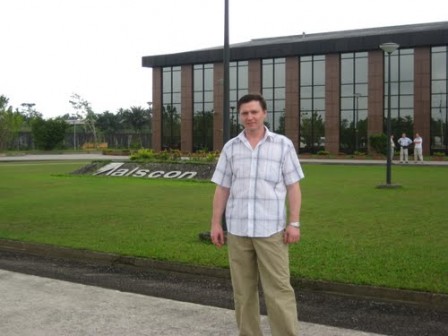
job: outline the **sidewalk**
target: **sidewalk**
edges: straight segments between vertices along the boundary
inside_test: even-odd
[[[118,336],[157,335],[172,336],[224,336],[237,335],[233,310],[224,309],[124,292],[7,271],[0,270],[0,336],[62,336],[66,335],[77,336]],[[379,336],[379,334],[369,333],[303,322],[300,322],[300,336]],[[269,329],[267,318],[263,315],[262,320],[263,332],[265,336],[271,335]]]
[[[51,154],[12,156],[0,156],[0,162],[29,161],[37,161],[80,160],[92,161],[95,160],[105,160],[118,161],[129,160],[129,156],[125,156],[103,155],[99,153],[92,153],[90,154]],[[386,165],[386,160],[351,159],[308,159],[301,159],[299,154],[299,158],[302,163],[325,164],[337,164],[342,165],[347,164],[370,165]],[[414,166],[448,166],[448,161],[425,161],[424,164],[415,164],[412,160],[407,164],[400,164],[397,160],[393,161],[393,165]]]

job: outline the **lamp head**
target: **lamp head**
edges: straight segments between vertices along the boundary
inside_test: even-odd
[[[389,43],[384,43],[379,46],[383,51],[389,54],[393,53],[393,52],[399,48],[399,44],[392,42],[387,42]]]

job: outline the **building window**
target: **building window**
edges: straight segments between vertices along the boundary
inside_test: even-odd
[[[230,136],[233,137],[237,136],[242,130],[242,127],[239,122],[238,112],[236,108],[238,100],[244,95],[248,93],[248,61],[240,61],[238,62],[230,62],[229,67],[229,82],[230,122]]]
[[[198,65],[194,65],[193,90],[193,151],[203,150],[208,151],[213,149],[213,80],[213,64],[200,64]]]
[[[391,123],[392,133],[396,139],[400,138],[402,133],[406,133],[408,137],[412,137],[414,128],[414,53],[413,49],[399,49],[391,55]],[[386,122],[388,107],[388,93],[385,89],[384,94],[384,133],[386,133]],[[384,64],[385,80],[384,84],[386,89],[388,85],[388,56],[385,52]]]
[[[178,67],[167,67],[163,68],[162,83],[162,150],[175,149],[180,149],[181,139],[181,67],[177,66]]]
[[[368,115],[367,111],[368,91],[368,54],[363,51],[358,53],[347,53],[341,54],[341,79],[340,88],[341,95],[340,100],[341,104],[340,109],[340,151],[344,153],[367,152],[367,131]]]
[[[320,150],[324,150],[325,144],[325,56],[320,55],[316,56],[308,56],[300,58],[300,144],[300,151],[315,153]]]
[[[448,153],[448,108],[447,104],[448,96],[448,49],[447,45],[442,47],[433,47],[431,50],[431,127],[430,131],[431,135],[431,153],[440,152]]]
[[[285,58],[278,58],[274,59],[266,59],[262,60],[262,93],[267,103],[268,115],[266,121],[267,127],[272,131],[281,134],[285,134]]]

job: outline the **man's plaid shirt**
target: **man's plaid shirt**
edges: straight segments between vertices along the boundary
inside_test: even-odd
[[[253,150],[243,132],[226,143],[222,151],[212,178],[213,182],[223,187],[230,188],[230,193],[226,208],[226,222],[228,232],[234,235],[249,237],[268,237],[285,229],[286,219],[286,200],[287,190],[286,186],[294,183],[302,179],[304,175],[292,142],[285,136],[273,133],[266,128],[265,136]]]

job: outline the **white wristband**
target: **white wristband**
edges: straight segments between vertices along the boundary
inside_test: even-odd
[[[299,221],[297,222],[293,222],[289,223],[289,225],[297,228],[300,228],[300,222]]]

